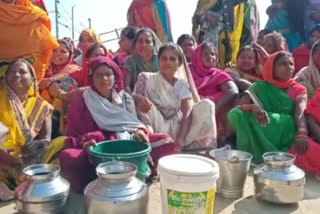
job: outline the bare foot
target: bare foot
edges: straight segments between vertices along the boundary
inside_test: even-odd
[[[12,191],[7,187],[5,183],[1,182],[0,183],[0,201],[9,201],[14,199],[14,191]]]

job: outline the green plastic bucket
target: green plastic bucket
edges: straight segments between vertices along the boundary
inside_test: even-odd
[[[139,141],[133,140],[113,140],[111,141],[107,141],[99,143],[96,147],[90,147],[90,159],[93,164],[97,166],[102,163],[106,162],[115,161],[123,161],[132,163],[136,165],[137,169],[137,177],[143,179],[149,176],[151,172],[149,168],[147,163],[148,159],[148,156],[151,151],[151,145]]]

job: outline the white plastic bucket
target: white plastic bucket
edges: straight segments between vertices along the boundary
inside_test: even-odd
[[[216,182],[219,177],[219,165],[214,161],[207,158],[195,155],[171,155],[162,158],[159,160],[158,169],[160,176],[162,207],[162,214],[214,214],[214,207],[216,187]]]

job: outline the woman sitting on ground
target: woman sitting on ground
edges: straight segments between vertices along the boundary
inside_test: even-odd
[[[125,88],[128,93],[132,92],[136,83],[138,76],[141,72],[153,72],[153,73],[158,71],[158,51],[161,45],[161,43],[157,36],[154,33],[154,32],[147,28],[143,28],[138,31],[135,39],[133,43],[134,53],[127,58],[125,62],[124,71]]]
[[[184,53],[187,61],[189,64],[191,61],[191,57],[193,52],[196,48],[197,47],[197,43],[195,39],[192,35],[186,34],[184,34],[180,36],[177,41],[177,44],[180,46]]]
[[[93,59],[94,59],[99,56],[105,56],[111,59],[112,58],[111,56],[103,44],[99,43],[93,43],[89,45],[88,45],[85,51],[83,52],[82,57],[83,57],[82,62],[83,62],[81,71],[73,72],[75,73],[70,74],[70,77],[76,81],[79,87],[83,87],[88,86],[90,85],[88,77],[89,75],[89,66]]]
[[[287,51],[288,49],[288,47],[285,38],[279,33],[275,31],[272,31],[274,32],[268,34],[264,37],[263,44],[262,46],[265,51],[259,51],[259,55],[260,53],[266,60],[268,57],[268,56],[276,52],[281,51]],[[259,47],[258,44],[257,46]]]
[[[69,77],[69,74],[81,71],[81,67],[74,64],[73,61],[74,48],[71,42],[66,39],[57,40],[60,46],[54,50],[51,59],[51,63],[45,75],[44,79],[40,82],[39,87],[41,94],[46,100],[52,104],[56,98],[63,99],[65,94],[69,91],[73,90],[77,87],[77,83]]]
[[[215,103],[215,112],[217,116],[218,130],[218,136],[220,137],[225,135],[226,121],[226,115],[228,111],[233,107],[233,103],[238,93],[238,89],[231,76],[225,72],[217,68],[217,61],[218,55],[216,49],[211,42],[206,41],[199,45],[193,53],[191,58],[191,62],[190,66],[192,75],[199,94],[202,98],[207,98],[211,100]]]
[[[79,42],[77,47],[82,51],[82,55],[81,53],[78,57],[77,56],[74,60],[77,65],[81,66],[84,64],[83,59],[84,59],[83,56],[84,53],[91,44],[96,43],[100,43],[101,41],[99,36],[94,30],[90,29],[84,29],[80,34],[79,38]]]
[[[196,150],[211,149],[216,147],[216,127],[214,103],[208,99],[200,101],[199,97],[183,53],[180,47],[172,43],[168,43],[160,48],[159,53],[159,73],[144,72],[140,74],[134,91],[134,99],[136,104],[139,117],[150,130],[154,133],[168,133],[183,150]]]
[[[304,86],[297,82],[293,79],[294,67],[293,56],[287,52],[277,52],[269,57],[264,66],[262,74],[264,81],[256,81],[244,94],[239,101],[239,107],[235,108],[229,112],[228,117],[230,124],[236,135],[236,141],[237,149],[249,152],[253,155],[253,163],[259,163],[263,162],[262,155],[266,152],[276,151],[289,152],[296,156],[296,164],[307,172],[311,172],[320,175],[320,161],[319,157],[320,150],[320,146],[308,137],[308,132],[306,120],[304,112],[306,108],[307,100],[307,92]]]
[[[41,92],[41,96],[49,102],[55,109],[53,116],[53,137],[60,135],[64,132],[64,122],[65,124],[64,115],[67,107],[65,101],[67,93],[72,91],[78,87],[76,81],[70,78],[70,74],[81,71],[81,67],[74,64],[73,61],[74,48],[70,40],[62,39],[57,41],[60,46],[54,50],[51,59],[51,63],[45,75],[45,78],[40,82],[39,87]]]
[[[53,111],[53,107],[39,96],[37,85],[35,72],[32,66],[26,60],[20,59],[12,62],[6,71],[4,79],[0,79],[0,104],[1,108],[0,115],[0,121],[9,131],[6,136],[0,147],[1,151],[0,172],[0,200],[8,200],[14,198],[14,193],[10,191],[7,187],[14,188],[16,185],[16,180],[22,171],[23,167],[40,163],[45,153],[47,147],[51,139],[51,115]]]
[[[87,149],[90,146],[106,140],[125,139],[131,139],[131,134],[137,139],[146,142],[150,142],[153,149],[151,155],[153,161],[156,165],[159,158],[165,155],[171,154],[175,152],[175,145],[169,136],[165,134],[150,134],[145,125],[137,119],[134,102],[131,96],[123,90],[123,80],[122,73],[119,67],[109,58],[100,56],[95,58],[91,63],[89,77],[90,87],[77,91],[73,96],[70,103],[67,117],[68,123],[66,134],[68,137],[65,142],[65,148],[58,155],[62,171],[68,180],[70,181],[71,187],[74,191],[81,192],[86,185],[96,177],[95,167],[89,163]],[[78,115],[81,111],[81,116]]]
[[[295,49],[293,51],[293,56],[295,60],[295,74],[297,73],[303,68],[309,65],[310,60],[310,56],[311,50],[313,46],[320,38],[320,24],[319,24],[315,26],[314,27],[309,34],[306,42]]]
[[[121,31],[119,43],[120,48],[118,52],[115,55],[113,59],[115,63],[119,66],[121,70],[123,70],[125,61],[127,57],[133,53],[133,42],[136,36],[138,30],[139,29],[133,26],[128,26]]]
[[[310,99],[314,96],[315,92],[320,86],[320,41],[318,41],[312,46],[309,62],[309,66],[305,67],[300,71],[296,74],[295,79],[306,87],[308,92],[308,98]]]
[[[257,80],[261,80],[262,79],[261,70],[261,66],[259,61],[258,52],[251,46],[245,46],[240,49],[237,57],[237,61],[235,66],[232,66],[225,69],[225,70],[233,79],[241,92],[245,91],[247,89],[251,86],[251,84]]]

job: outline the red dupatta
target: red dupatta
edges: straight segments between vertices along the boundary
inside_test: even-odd
[[[275,58],[282,52],[280,51],[269,56],[266,61],[263,68],[262,75],[264,80],[282,89],[287,88],[291,86],[297,82],[292,78],[286,81],[279,81],[274,79],[274,64]]]
[[[224,94],[220,88],[220,85],[228,81],[232,80],[232,79],[229,74],[217,68],[211,67],[205,67],[203,64],[201,56],[202,48],[204,44],[205,43],[202,43],[196,48],[191,57],[191,63],[190,67],[193,78],[199,94],[202,96],[211,98],[215,102],[219,100],[223,95]]]
[[[62,72],[66,73],[64,74],[69,74],[73,73],[77,71],[81,71],[81,67],[77,65],[75,65],[73,61],[74,51],[74,47],[71,40],[70,40],[66,38],[58,40],[58,42],[60,45],[64,45],[65,47],[68,51],[70,55],[68,61],[64,65],[58,66],[53,63],[51,58],[51,61],[47,71],[46,70],[45,78],[50,78]]]
[[[76,72],[70,75],[70,77],[72,77],[78,83],[79,87],[83,87],[91,85],[89,83],[88,75],[89,77],[89,62],[87,58],[86,57],[88,50],[94,45],[98,43],[94,43],[86,47],[86,48],[82,55],[82,71]],[[105,53],[105,57],[112,59],[112,56],[103,45],[101,47],[103,48],[106,54]]]
[[[111,68],[113,71],[116,77],[115,84],[115,88],[118,92],[122,90],[124,90],[124,85],[122,72],[121,70],[112,59],[109,58],[104,56],[99,56],[94,59],[90,65],[88,76],[89,83],[91,88],[94,88],[93,84],[90,79],[90,76],[92,76],[94,71],[100,66],[104,64]]]

